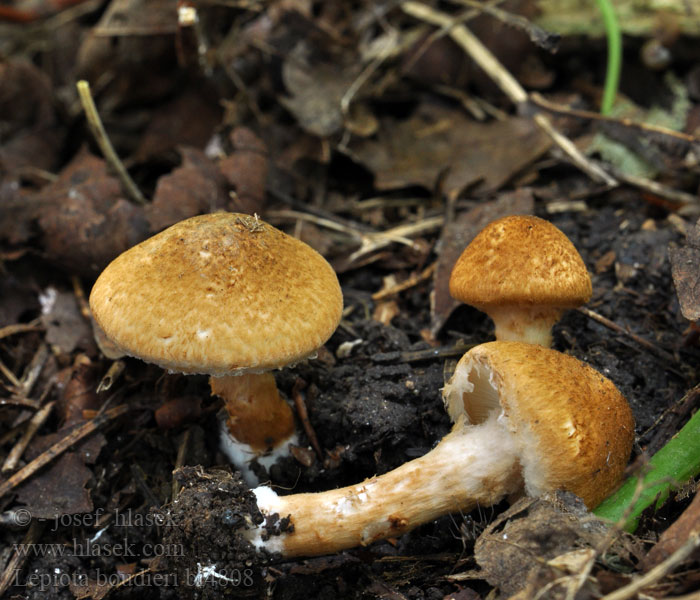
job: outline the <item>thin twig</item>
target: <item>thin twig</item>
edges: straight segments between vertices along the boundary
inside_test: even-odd
[[[516,105],[526,102],[528,97],[527,93],[513,76],[503,67],[495,56],[462,24],[458,20],[447,14],[436,10],[425,4],[409,0],[401,4],[402,10],[413,17],[449,30],[449,34],[493,80],[508,98]]]
[[[69,448],[96,430],[107,422],[126,413],[130,408],[125,405],[120,405],[106,411],[77,428],[49,448],[8,479],[0,484],[0,497],[4,496],[15,487],[27,479],[39,469],[51,462]]]
[[[677,190],[661,183],[613,169],[613,172],[618,179],[647,192],[669,200],[686,204],[698,205],[699,196]]]
[[[265,217],[270,220],[275,219],[292,219],[310,222],[325,228],[343,233],[355,239],[361,240],[365,234],[361,231],[350,226],[333,220],[297,210],[272,210],[266,212]]]
[[[91,131],[106,161],[114,171],[120,180],[128,196],[135,202],[139,204],[146,204],[146,200],[127,171],[123,164],[116,153],[107,135],[91,94],[89,83],[85,80],[77,81],[77,88],[82,106],[85,112],[87,121]]]
[[[635,597],[639,591],[659,581],[683,562],[700,546],[700,534],[697,532],[692,532],[689,536],[687,541],[670,556],[664,561],[652,569],[644,575],[635,579],[627,585],[601,598],[601,600],[625,600]]]
[[[188,428],[183,435],[179,446],[175,464],[174,467],[174,471],[179,469],[184,465],[191,436],[191,429]],[[175,477],[173,477],[172,484],[172,499],[175,499],[179,491],[181,486]]]
[[[15,389],[21,388],[21,382],[7,366],[0,359],[0,371],[10,382]]]
[[[444,216],[441,215],[424,219],[414,223],[404,224],[384,231],[373,233],[363,234],[361,247],[350,255],[349,260],[352,263],[360,257],[384,247],[392,243],[397,242],[409,246],[414,245],[410,237],[439,229],[444,223]]]
[[[270,211],[265,215],[269,218],[291,218],[308,221],[323,227],[346,234],[356,240],[360,241],[361,245],[349,258],[350,263],[362,256],[395,242],[410,246],[414,243],[410,238],[416,235],[438,229],[444,224],[444,216],[437,216],[428,218],[412,223],[397,226],[383,231],[371,232],[365,232],[341,223],[299,211],[289,210]]]
[[[578,307],[577,310],[590,318],[604,325],[610,329],[616,332],[627,336],[643,347],[653,352],[664,359],[670,362],[676,362],[674,357],[671,354],[655,345],[651,342],[637,335],[600,314],[585,307]]]
[[[614,117],[580,109],[574,109],[547,99],[538,92],[532,92],[530,95],[530,101],[538,107],[556,114],[589,120],[619,125],[627,128],[639,130],[640,133],[655,134],[670,138],[677,143],[683,143],[688,145],[700,142],[697,137],[686,133],[673,130],[653,124],[635,121],[628,118],[624,118]]]
[[[317,455],[319,460],[323,460],[323,453],[312,425],[309,419],[305,401],[301,390],[306,384],[301,378],[297,378],[293,386],[292,393],[293,400],[299,417],[309,440]]]
[[[0,339],[19,333],[29,332],[42,330],[44,328],[40,319],[36,319],[28,323],[14,324],[0,328]]]
[[[49,354],[46,344],[42,343],[39,346],[30,363],[27,367],[20,381],[21,386],[18,392],[21,396],[28,397],[41,372]]]
[[[79,306],[81,315],[89,322],[91,318],[91,312],[89,307],[89,303],[87,299],[79,277],[73,275],[71,278],[74,294]]]
[[[53,401],[48,403],[35,413],[28,423],[22,436],[11,450],[8,455],[2,467],[2,472],[6,473],[14,470],[26,448],[38,430],[49,416],[56,402]]]
[[[487,3],[482,3],[475,0],[453,0],[461,5],[469,7],[477,11],[488,15],[511,27],[521,30],[526,33],[532,42],[542,48],[550,52],[556,52],[561,36],[555,33],[549,32],[536,25],[521,15],[512,13]]]
[[[394,295],[411,288],[423,281],[430,278],[436,269],[437,264],[435,261],[420,272],[413,275],[404,281],[377,292],[372,295],[372,299],[376,301],[381,300]]]
[[[570,158],[574,165],[587,174],[595,181],[604,184],[609,187],[616,187],[619,182],[594,162],[588,159],[575,145],[571,140],[556,130],[549,119],[543,114],[540,113],[533,116],[533,120],[538,124],[543,131],[548,134],[559,148]]]
[[[386,40],[378,55],[369,63],[355,79],[345,92],[340,101],[340,106],[342,114],[347,118],[352,100],[364,84],[368,81],[371,76],[391,54],[397,46],[398,42],[398,33],[392,29],[390,38]]]
[[[0,398],[0,406],[21,406],[33,409],[34,410],[38,410],[40,406],[39,401],[19,396],[14,396],[7,398]],[[2,437],[0,437],[0,447],[2,444]]]
[[[29,547],[38,542],[46,524],[36,519],[33,519],[29,528],[22,541],[16,548],[12,557],[8,562],[0,579],[0,597],[2,597],[9,587],[18,582],[18,575],[23,565],[29,556],[34,556],[31,552],[27,551]]]
[[[483,43],[464,26],[456,23],[451,16],[418,2],[412,1],[406,1],[401,4],[402,9],[408,14],[416,18],[441,27],[448,27],[450,36],[489,76],[509,99],[517,106],[524,104],[528,99],[528,94],[515,78],[503,66]],[[553,141],[570,159],[575,165],[595,181],[603,183],[613,188],[618,182],[599,166],[587,159],[570,140],[557,131],[546,116],[538,113],[534,118],[535,123],[547,133]]]

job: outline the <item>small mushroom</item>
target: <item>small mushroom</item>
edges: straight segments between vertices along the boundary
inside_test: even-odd
[[[579,495],[590,509],[595,506],[616,487],[629,458],[634,436],[634,423],[629,406],[614,384],[589,366],[572,357],[538,345],[495,341],[477,346],[463,356],[444,392],[444,400],[454,424],[452,431],[430,452],[392,471],[359,484],[324,492],[279,496],[269,487],[263,485],[252,490],[264,519],[261,525],[239,529],[239,533],[256,547],[288,557],[325,554],[395,536],[450,512],[469,511],[478,505],[487,506],[522,493],[537,497],[546,491],[567,490]]]
[[[488,314],[494,321],[496,339],[519,341],[551,347],[551,328],[565,310],[587,303],[592,293],[591,280],[581,256],[568,238],[557,228],[549,222],[534,216],[506,216],[487,225],[464,250],[454,266],[450,280],[450,292],[453,297]]]
[[[214,213],[184,220],[119,255],[98,277],[89,299],[95,321],[120,351],[175,372],[209,374],[212,392],[224,399],[228,416],[224,429],[234,437],[223,436],[223,449],[249,480],[256,482],[247,467],[248,460],[265,455],[268,460],[286,452],[295,435],[293,415],[288,404],[279,395],[273,375],[268,371],[298,362],[313,355],[337,328],[342,310],[342,294],[335,273],[325,259],[309,246],[253,216],[233,213]]]

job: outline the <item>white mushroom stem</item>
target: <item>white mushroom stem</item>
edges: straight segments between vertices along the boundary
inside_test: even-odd
[[[553,326],[560,318],[565,309],[557,307],[510,305],[495,307],[479,308],[491,317],[495,325],[495,338],[500,341],[516,341],[540,345],[546,347],[551,347],[552,339],[551,330]]]
[[[479,505],[488,506],[522,489],[523,485],[517,451],[504,419],[497,416],[499,411],[492,411],[488,419],[479,425],[469,425],[463,417],[432,451],[385,474],[348,487],[324,492],[279,496],[266,485],[254,489],[259,509],[267,517],[268,523],[289,517],[292,529],[266,539],[264,527],[248,530],[242,533],[256,546],[288,557],[326,554],[399,535],[419,525],[453,512],[469,511]]]

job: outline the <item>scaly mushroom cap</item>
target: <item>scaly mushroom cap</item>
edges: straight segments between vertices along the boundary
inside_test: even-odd
[[[634,437],[634,422],[628,403],[611,381],[586,364],[575,358],[541,346],[519,342],[497,341],[476,346],[461,358],[451,379],[444,389],[444,397],[448,412],[454,422],[463,417],[472,423],[482,423],[494,409],[501,411],[501,417],[514,437],[522,465],[526,491],[533,496],[556,489],[567,489],[579,495],[590,508],[594,507],[612,491],[619,480],[629,459]]]
[[[101,273],[90,294],[90,304],[94,317],[109,338],[126,353],[177,372],[223,375],[248,371],[259,372],[293,363],[313,354],[330,336],[339,324],[342,308],[342,294],[334,271],[323,257],[307,245],[253,216],[233,213],[216,213],[191,218],[176,224],[123,253]]]
[[[575,247],[562,232],[549,222],[534,216],[507,216],[491,223],[484,228],[465,249],[454,266],[450,280],[450,293],[454,298],[488,313],[490,307],[498,307],[506,305],[548,305],[561,308],[570,308],[586,303],[592,294],[592,284],[584,263]]]

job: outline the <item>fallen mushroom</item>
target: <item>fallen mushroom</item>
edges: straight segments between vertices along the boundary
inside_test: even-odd
[[[487,225],[466,248],[455,264],[450,279],[450,292],[453,297],[488,314],[494,322],[496,339],[519,341],[551,347],[551,328],[565,310],[587,303],[592,293],[591,279],[578,252],[569,239],[557,228],[549,222],[534,216],[506,216]]]
[[[194,553],[197,543],[194,524],[200,517],[179,513],[196,503],[206,507],[207,520],[235,523],[235,547],[245,538],[257,549],[290,557],[326,554],[397,535],[446,514],[488,505],[524,492],[534,497],[551,490],[568,490],[580,496],[590,509],[595,506],[615,488],[629,459],[635,428],[628,403],[611,382],[587,365],[570,356],[540,346],[516,342],[493,342],[474,347],[462,358],[444,392],[445,404],[455,424],[451,432],[430,452],[387,473],[341,489],[281,496],[265,485],[253,489],[254,502],[243,493],[228,493],[216,500],[202,500],[206,496],[194,485],[187,485],[167,515],[176,523],[189,524],[181,533],[176,528],[170,533],[179,544],[186,538]],[[251,502],[263,514],[256,519],[240,515],[257,513],[250,510]],[[216,505],[226,514],[217,515]]]
[[[289,443],[295,440],[294,418],[289,405],[280,397],[271,371],[312,356],[337,328],[342,310],[342,294],[335,273],[323,257],[307,245],[253,216],[233,213],[215,213],[184,220],[121,254],[101,273],[92,290],[89,301],[95,319],[109,340],[121,351],[175,372],[209,374],[212,392],[224,399],[228,415],[221,447],[252,484],[258,483],[246,464],[253,458],[269,463],[288,451]]]

